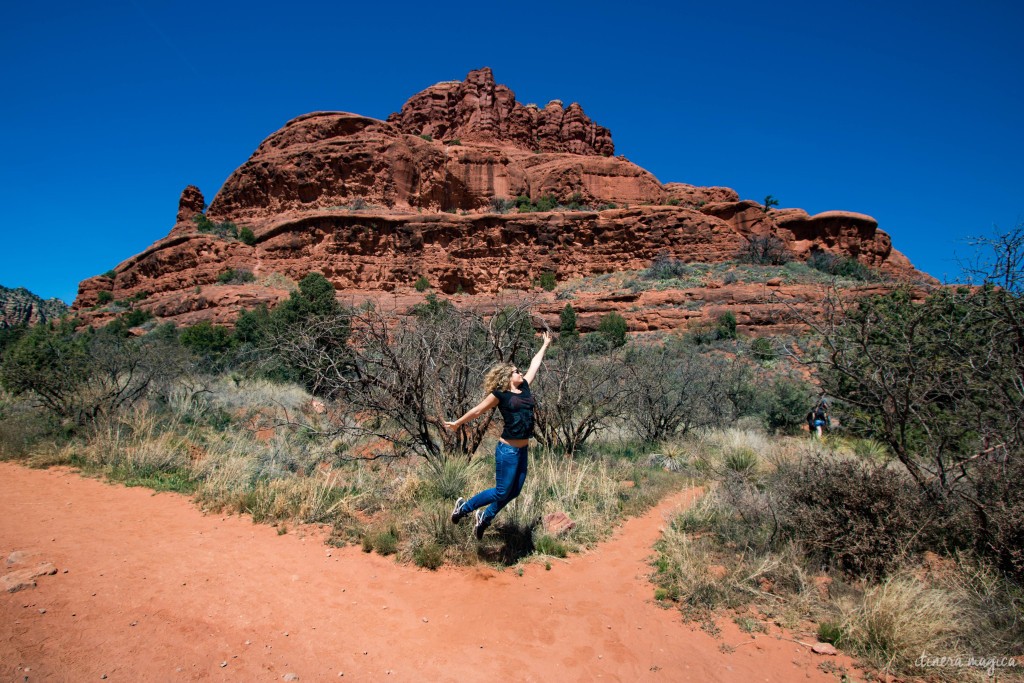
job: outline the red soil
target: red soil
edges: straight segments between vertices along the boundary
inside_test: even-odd
[[[356,548],[334,549],[324,545],[321,530],[303,526],[283,535],[246,517],[203,515],[186,497],[106,484],[66,470],[38,471],[0,462],[0,572],[7,573],[43,562],[54,563],[58,573],[37,577],[37,587],[0,595],[0,679],[7,681],[158,681],[171,680],[280,681],[290,673],[305,681],[341,680],[434,681],[503,680],[526,681],[837,681],[817,667],[825,661],[851,668],[849,659],[817,656],[793,640],[813,643],[813,636],[746,635],[724,618],[718,639],[682,622],[678,613],[653,603],[647,558],[668,513],[693,501],[696,491],[679,493],[643,517],[626,522],[610,540],[586,555],[553,561],[549,572],[541,563],[500,571],[485,566],[424,571]]]

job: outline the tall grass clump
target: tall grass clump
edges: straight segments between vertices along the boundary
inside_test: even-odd
[[[867,659],[872,665],[882,670],[902,672],[912,670],[916,659],[923,653],[951,652],[961,634],[957,611],[946,592],[930,587],[909,572],[899,572],[868,588],[860,600],[840,602],[841,644]]]

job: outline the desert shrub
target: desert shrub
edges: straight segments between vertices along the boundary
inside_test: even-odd
[[[781,464],[772,483],[778,493],[778,513],[781,532],[786,536],[800,542],[823,566],[834,566],[852,576],[881,577],[915,551],[923,548],[927,538],[934,538],[936,521],[929,517],[922,493],[901,470],[883,466],[873,466],[852,460],[809,457],[797,463]]]
[[[568,548],[565,543],[552,536],[546,534],[540,536],[535,543],[536,552],[546,555],[563,558],[568,555]]]
[[[427,290],[430,286],[429,282],[425,276],[421,275],[415,282],[414,287],[418,292],[423,292]]]
[[[135,308],[122,315],[121,318],[127,327],[137,327],[148,321],[153,319],[154,315],[148,310],[139,308]]]
[[[693,270],[691,267],[679,260],[672,257],[665,253],[662,253],[657,256],[648,268],[641,273],[642,278],[653,280],[665,280],[681,278],[691,274]]]
[[[543,271],[538,278],[537,284],[546,291],[553,291],[557,285],[557,279],[555,273],[548,271]]]
[[[728,312],[721,315],[712,323],[701,321],[692,324],[687,332],[686,339],[692,344],[698,346],[709,346],[721,341],[727,341],[736,338],[736,320],[734,314]]]
[[[239,232],[239,240],[250,246],[255,246],[257,239],[251,228],[247,226],[243,226]]]
[[[246,269],[234,269],[230,268],[218,274],[217,281],[221,284],[242,284],[252,282],[256,279],[253,273]]]
[[[398,551],[399,541],[399,532],[393,527],[388,529],[373,531],[369,532],[364,538],[363,543],[363,548],[365,552],[370,552],[376,550],[378,554],[386,556],[394,554]]]
[[[728,469],[738,473],[747,473],[752,471],[758,467],[758,456],[753,450],[746,448],[741,448],[732,450],[726,453],[723,459],[723,463]]]
[[[535,202],[525,195],[519,195],[515,200],[515,205],[519,213],[540,212],[552,211],[559,206],[558,202],[550,193],[542,196]]]
[[[1024,446],[1024,423],[1019,419],[1024,401],[1019,390],[1023,347],[1017,342],[1024,334],[1024,299],[1009,290],[982,288],[939,288],[917,303],[911,291],[902,288],[848,305],[833,300],[827,310],[834,310],[824,332],[822,387],[841,402],[840,419],[849,433],[882,441],[918,485],[932,514],[943,515],[952,498],[974,520],[978,549],[998,559],[1003,570],[1024,577],[1023,558],[1003,543],[1016,537],[1002,534],[1008,528],[994,522],[992,515],[1005,513],[1020,520],[1021,499],[1000,486],[998,472],[1016,469]],[[984,498],[991,496],[1002,503],[990,504]]]
[[[770,361],[775,359],[776,355],[775,351],[770,340],[762,336],[751,341],[750,346],[750,351],[752,356],[759,361],[765,362]]]
[[[551,211],[559,205],[556,199],[552,195],[548,194],[540,197],[537,201],[535,210],[539,212],[544,212]]]
[[[413,561],[418,566],[432,570],[438,569],[444,562],[444,549],[436,543],[432,542],[426,542],[415,547],[413,551]]]
[[[226,327],[214,325],[207,321],[203,321],[180,331],[177,336],[180,345],[194,354],[199,364],[204,370],[215,371],[222,368],[226,355],[234,348],[234,339],[232,333]]]
[[[860,280],[878,280],[877,273],[854,258],[834,255],[820,250],[814,250],[807,260],[807,265],[816,270],[834,276]]]
[[[571,210],[576,211],[589,208],[584,202],[584,198],[582,194],[578,192],[574,192],[568,199],[567,208]]]
[[[737,321],[735,315],[730,310],[718,316],[716,323],[715,331],[717,339],[727,340],[737,338]]]
[[[884,444],[874,439],[868,438],[860,438],[852,440],[852,448],[853,452],[857,457],[876,462],[883,462],[891,456],[888,447]]]
[[[979,536],[976,546],[980,554],[993,558],[999,568],[1018,578],[1024,577],[1024,489],[1019,485],[1024,477],[1024,460],[1020,451],[1008,453],[1006,458],[987,459],[978,465],[974,478],[974,490],[978,499],[985,502],[987,514],[985,532]]]
[[[784,242],[775,235],[753,236],[742,246],[736,258],[742,262],[757,265],[782,265],[789,261],[792,257]]]
[[[38,324],[6,350],[0,368],[0,384],[17,396],[24,395],[34,400],[58,417],[81,425],[131,406],[149,393],[177,377],[186,370],[187,364],[181,352],[162,340],[131,339],[109,331],[75,333],[72,322],[55,326]]]
[[[9,400],[0,396],[0,459],[21,459],[27,457],[36,445],[50,438],[58,432],[58,426],[53,419],[52,415],[30,405],[26,401]]]
[[[234,223],[229,221],[223,222],[215,222],[210,220],[205,214],[199,213],[194,216],[193,220],[196,224],[199,231],[203,233],[211,233],[223,238],[225,237],[238,238],[239,234],[238,226]]]
[[[516,200],[501,198],[503,197],[492,197],[490,201],[490,210],[495,213],[501,214],[505,214],[511,209],[516,207]]]
[[[624,369],[622,364],[607,354],[589,354],[585,343],[592,335],[588,335],[583,344],[563,346],[546,360],[545,370],[536,379],[537,393],[545,398],[538,403],[535,415],[535,427],[538,440],[549,448],[562,452],[573,453],[597,433],[608,428],[621,412],[627,389],[623,381]]]
[[[604,339],[613,349],[622,346],[626,343],[627,339],[628,326],[626,320],[619,314],[613,311],[603,316],[600,320],[597,329],[598,335]]]
[[[97,295],[97,302],[102,305],[112,302],[114,300],[114,296],[112,292],[108,290],[101,290]]]
[[[765,427],[772,432],[791,434],[800,432],[806,421],[806,412],[809,406],[813,405],[814,389],[805,381],[781,375],[764,378],[758,388],[755,403],[755,412],[762,417]]]
[[[575,310],[569,302],[560,313],[559,339],[564,342],[576,340],[580,337],[577,327],[577,318]]]
[[[724,366],[716,356],[700,354],[696,349],[680,343],[671,341],[660,346],[630,345],[623,357],[630,389],[624,400],[623,410],[628,422],[643,442],[654,443],[678,434],[686,434],[697,428],[716,425],[723,419],[718,403],[725,388]]]

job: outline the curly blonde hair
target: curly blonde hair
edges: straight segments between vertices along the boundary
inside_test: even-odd
[[[498,363],[490,368],[485,375],[483,382],[483,389],[486,396],[495,391],[503,390],[507,390],[510,385],[512,373],[516,366],[509,363]]]

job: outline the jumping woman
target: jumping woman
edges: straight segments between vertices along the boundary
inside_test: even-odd
[[[451,514],[452,523],[457,524],[471,512],[475,512],[474,535],[479,541],[499,511],[520,494],[527,475],[529,439],[533,434],[535,401],[530,390],[530,384],[537,375],[546,351],[552,340],[551,332],[545,331],[542,346],[533,358],[527,371],[523,374],[514,364],[504,363],[495,366],[488,371],[483,382],[483,388],[487,395],[481,402],[457,420],[445,422],[446,427],[453,431],[479,417],[497,406],[504,421],[504,428],[495,451],[495,486],[476,494],[467,501],[459,497]]]

